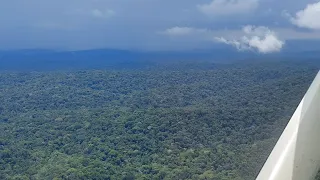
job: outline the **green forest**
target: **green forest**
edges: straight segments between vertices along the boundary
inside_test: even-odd
[[[317,73],[318,69],[314,62],[304,61],[255,61],[227,63],[200,62],[192,61],[188,62],[168,62],[144,68],[85,70],[22,72],[0,71],[0,180],[60,180],[64,179],[77,180],[88,179],[101,180],[253,180],[256,176],[297,106]]]

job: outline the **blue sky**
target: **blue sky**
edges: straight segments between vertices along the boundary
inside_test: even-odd
[[[240,51],[252,50],[264,53],[281,51],[286,41],[299,39],[300,40],[320,39],[320,2],[312,0],[203,0],[53,0],[1,0],[0,5],[0,49],[17,49],[34,48],[57,49],[84,49],[103,48],[149,50],[177,50],[206,49],[223,44],[227,44],[236,48]]]

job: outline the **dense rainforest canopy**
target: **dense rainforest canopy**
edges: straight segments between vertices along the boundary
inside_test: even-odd
[[[254,179],[317,72],[317,68],[314,62],[262,61],[221,64],[217,63],[189,61],[190,62],[166,63],[143,68],[56,71],[44,72],[16,72],[4,71],[0,72],[0,179],[30,180],[35,179],[68,179],[72,180],[88,179],[132,180],[136,179],[157,180],[165,179],[170,180],[249,180]]]

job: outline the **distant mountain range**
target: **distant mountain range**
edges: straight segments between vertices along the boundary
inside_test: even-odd
[[[173,52],[143,52],[119,50],[104,49],[100,49],[77,51],[60,51],[40,50],[35,49],[31,50],[0,51],[0,70],[44,70],[67,69],[76,69],[99,68],[105,68],[109,67],[114,68],[123,68],[142,67],[159,62],[164,61],[187,60],[210,60],[219,61],[243,58],[248,57],[250,53],[225,52],[203,51]]]
[[[288,43],[281,53],[265,54],[261,54],[253,52],[239,52],[230,47],[226,46],[209,50],[198,50],[183,52],[144,52],[107,49],[99,49],[75,51],[59,51],[38,49],[24,50],[20,50],[0,51],[0,70],[45,70],[68,69],[106,68],[122,68],[143,67],[165,61],[178,61],[201,60],[217,62],[225,62],[250,59],[311,59],[316,59],[320,57],[320,46],[315,45],[313,49],[303,49],[305,48],[303,44],[295,43]]]

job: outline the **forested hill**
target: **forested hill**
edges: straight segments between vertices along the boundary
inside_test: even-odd
[[[180,61],[163,63],[146,68],[125,70],[97,70],[32,72],[4,71],[0,73],[0,179],[37,179],[41,180],[46,179],[95,179],[128,180],[138,179],[195,180],[247,180],[254,179],[301,99],[318,71],[317,61],[259,61],[223,64],[201,61]]]

